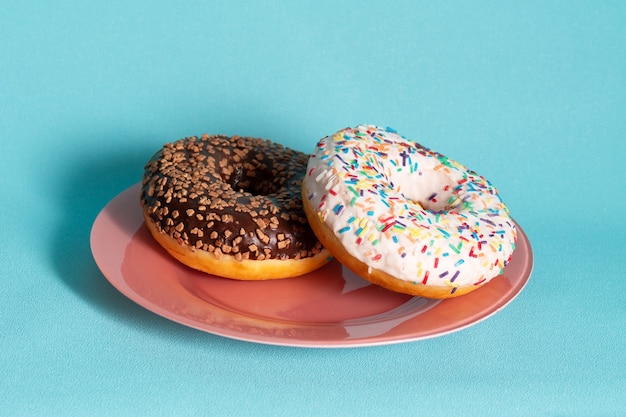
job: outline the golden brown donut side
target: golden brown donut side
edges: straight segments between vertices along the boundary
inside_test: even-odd
[[[173,257],[182,263],[192,268],[209,274],[239,280],[260,280],[289,278],[302,275],[317,269],[326,264],[331,256],[327,250],[322,250],[316,255],[306,258],[295,260],[286,259],[282,260],[267,259],[263,260],[236,260],[233,256],[225,255],[220,256],[210,252],[193,250],[186,246],[182,245],[176,240],[164,233],[159,232],[155,224],[148,215],[144,215],[147,227],[154,239]]]
[[[310,225],[317,237],[332,255],[336,259],[359,276],[372,283],[395,292],[399,292],[422,297],[442,299],[457,297],[469,293],[481,287],[479,286],[460,286],[452,295],[449,286],[428,286],[418,282],[416,283],[399,279],[390,275],[383,271],[373,268],[371,268],[348,253],[334,233],[326,224],[322,222],[317,213],[310,205],[306,197],[308,193],[304,185],[302,190],[303,198],[303,207],[308,219]]]

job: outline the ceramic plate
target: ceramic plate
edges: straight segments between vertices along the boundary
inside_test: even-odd
[[[114,287],[131,300],[153,312],[181,324],[210,333],[235,339],[268,344],[307,347],[341,347],[378,345],[420,340],[448,334],[477,323],[498,312],[518,295],[529,279],[533,263],[532,247],[520,227],[517,249],[503,274],[476,291],[457,298],[440,301],[394,293],[369,283],[334,261],[314,272],[297,278],[263,281],[239,281],[220,278],[195,271],[174,260],[153,240],[144,224],[139,201],[140,184],[136,185],[123,192],[106,205],[95,220],[91,233],[91,249],[98,267]]]

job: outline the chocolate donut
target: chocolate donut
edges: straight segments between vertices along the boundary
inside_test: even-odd
[[[175,258],[190,267],[218,276],[243,280],[277,279],[298,276],[318,268],[331,258],[310,228],[302,207],[301,184],[306,171],[307,155],[270,141],[256,138],[205,134],[200,137],[187,137],[165,145],[145,165],[140,198],[146,224],[155,240]]]

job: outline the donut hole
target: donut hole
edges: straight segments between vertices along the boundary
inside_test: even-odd
[[[426,210],[434,212],[444,212],[450,209],[454,194],[454,181],[447,175],[440,171],[430,170],[418,171],[418,176],[413,175],[403,180],[400,189],[400,194],[408,201],[419,205]]]
[[[232,172],[227,175],[222,175],[222,181],[230,186],[233,190],[254,195],[268,195],[276,193],[284,184],[284,178],[277,177],[264,165],[257,166],[250,164],[239,164],[232,166]]]

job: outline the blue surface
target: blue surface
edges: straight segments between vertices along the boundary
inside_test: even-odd
[[[212,1],[145,2],[111,1],[74,2],[57,0],[0,3],[0,150],[2,161],[0,218],[0,415],[239,415],[618,416],[626,415],[626,232],[623,163],[626,153],[626,2],[460,2],[442,5],[409,1],[216,2]],[[166,141],[202,132],[263,136],[309,153],[318,138],[358,122],[388,126],[462,162],[492,180],[530,239],[535,252],[535,269],[529,285],[506,309],[476,326],[433,340],[388,346],[347,349],[299,349],[240,342],[196,331],[162,319],[127,300],[107,283],[90,256],[89,231],[96,214],[111,198],[140,179],[144,162]]]

